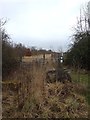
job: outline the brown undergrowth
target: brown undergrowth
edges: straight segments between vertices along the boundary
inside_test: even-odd
[[[84,97],[77,92],[77,89],[78,89],[83,86],[78,86],[77,83],[72,82],[72,83],[67,82],[64,84],[59,82],[51,83],[46,83],[45,78],[45,73],[47,69],[46,66],[36,68],[34,65],[32,68],[26,68],[17,70],[10,78],[2,83],[3,85],[2,97],[3,97],[2,103],[3,111],[3,118],[87,118],[88,116],[88,105]]]

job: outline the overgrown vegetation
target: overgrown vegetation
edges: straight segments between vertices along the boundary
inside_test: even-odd
[[[87,16],[85,12],[84,14],[83,12],[84,16],[79,15],[82,17],[79,18],[77,26],[75,28],[75,32],[72,36],[72,41],[73,43],[69,46],[71,46],[69,50],[67,51],[66,55],[65,64],[69,66],[74,67],[78,69],[78,68],[83,69],[90,70],[89,58],[90,50],[90,30],[86,28],[89,28],[88,21],[88,14]]]
[[[88,70],[90,70],[90,66],[88,65],[90,48],[90,31],[88,30],[83,31],[77,30],[75,34],[73,35],[74,39],[73,43],[71,47],[66,53],[64,64],[66,66],[64,67],[69,66],[69,70],[68,71],[68,67],[65,72],[60,62],[60,59],[55,58],[60,53],[53,52],[50,50],[42,50],[44,49],[37,50],[36,48],[32,47],[31,49],[26,47],[21,44],[14,44],[10,41],[10,37],[3,28],[1,29],[2,35],[2,71],[3,75],[2,88],[2,108],[2,114],[3,118],[57,118],[88,118],[88,106],[90,106],[90,102],[88,102],[90,99],[89,93],[90,91],[88,84],[89,83]],[[70,69],[70,73],[70,77],[68,73]],[[46,58],[45,53],[48,54]],[[80,26],[82,26],[81,24],[80,22]],[[52,76],[52,72],[54,73]],[[54,56],[54,60],[53,59]]]
[[[74,43],[70,49],[67,53],[66,57],[67,55],[66,61],[65,61],[67,65],[73,66],[77,68],[79,67],[80,68],[87,69],[85,70],[90,70],[89,59],[90,45],[90,33],[88,30],[87,32],[83,32],[78,34],[79,33],[75,34],[75,39]]]
[[[32,68],[23,66],[17,71],[13,73],[13,74],[7,81],[3,82],[3,118],[87,118],[88,116],[88,104],[85,98],[81,93],[86,92],[86,87],[85,87],[80,84],[73,82],[67,82],[67,80],[64,84],[59,82],[50,83],[48,84],[45,80],[45,74],[48,68],[48,66],[50,70],[53,66],[51,63],[51,62],[46,65],[42,67],[36,67],[33,63],[33,67]],[[24,68],[24,69],[21,68],[25,67]],[[79,90],[80,92],[77,91]],[[13,82],[12,80],[13,78]]]
[[[8,74],[11,74],[9,73],[13,71],[18,67],[19,67],[21,60],[22,62],[22,58],[24,55],[25,48],[21,43],[19,44],[13,44],[10,40],[10,39],[9,35],[8,35],[3,27],[3,25],[7,22],[5,21],[6,22],[1,21],[2,24],[1,29],[1,36],[2,40],[1,38],[2,42],[2,76],[4,80],[5,76],[6,78]]]
[[[69,70],[70,68],[72,69],[73,67],[73,71],[71,72],[71,76],[74,81],[78,83],[78,84],[83,86],[86,87],[85,93],[84,91],[82,94],[83,95],[84,95],[90,106],[90,87],[89,82],[90,84],[90,75],[89,77],[90,66],[89,61],[90,57],[89,59],[90,49],[90,27],[88,23],[88,17],[86,13],[84,13],[84,16],[81,16],[81,14],[80,15],[81,17],[79,18],[78,23],[76,28],[75,26],[75,33],[74,33],[72,38],[73,44],[71,44],[71,46],[69,50],[65,53],[65,59],[64,64],[68,66]],[[79,92],[79,89],[78,90]]]

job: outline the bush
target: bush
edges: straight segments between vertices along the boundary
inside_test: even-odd
[[[12,70],[16,69],[16,67],[20,64],[20,60],[18,55],[14,47],[13,48],[13,44],[9,41],[9,38],[7,34],[3,31],[2,34],[2,77],[5,78]]]
[[[65,62],[66,65],[73,66],[74,65],[77,69],[79,65],[80,68],[83,68],[87,70],[90,70],[89,59],[90,44],[90,34],[88,30],[87,32],[81,33],[83,34],[79,33],[81,34],[76,34],[75,39],[75,41],[70,50],[67,52]]]

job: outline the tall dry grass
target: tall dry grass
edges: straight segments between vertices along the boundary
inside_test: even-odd
[[[48,69],[52,69],[55,68],[55,64],[52,63],[54,62],[49,61],[43,65],[37,66],[34,64],[32,64],[32,68],[29,67],[31,66],[25,67],[21,66],[21,68],[14,73],[13,74],[4,84],[7,84],[7,90],[6,88],[3,92],[3,117],[12,118],[61,118],[74,118],[87,117],[88,112],[87,111],[87,104],[84,97],[77,94],[76,91],[76,85],[73,83],[68,83],[64,84],[59,82],[49,84],[45,82],[46,75],[47,74],[45,74]],[[18,87],[17,91],[14,89],[15,85]],[[13,87],[11,83],[15,84]]]
[[[38,101],[42,101],[43,97],[43,93],[45,88],[44,89],[45,85],[45,68],[41,67],[42,68],[36,68],[34,65],[33,72],[33,78],[31,84],[31,88],[32,94]]]

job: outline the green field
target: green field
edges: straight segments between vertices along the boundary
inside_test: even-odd
[[[90,82],[90,78],[89,73],[83,73],[82,71],[78,72],[72,71],[70,74],[72,78],[73,82],[78,83],[83,86],[85,86],[83,87],[87,89],[83,90],[82,94],[85,96],[87,101],[88,101],[88,102],[90,106],[90,85],[89,87]]]

